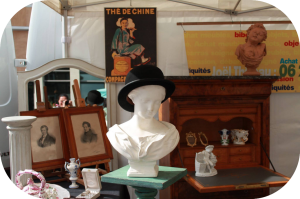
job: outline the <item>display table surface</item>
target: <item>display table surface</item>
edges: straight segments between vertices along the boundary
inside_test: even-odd
[[[195,187],[199,192],[210,192],[211,190],[215,191],[215,188],[230,190],[247,189],[256,187],[257,188],[262,187],[260,188],[284,185],[288,182],[289,178],[283,175],[261,166],[257,167],[238,168],[230,169],[219,169],[217,176],[207,177],[199,177],[195,176],[195,172],[189,171],[187,176],[184,178],[193,186],[197,186],[197,188]]]
[[[149,199],[155,197],[157,193],[157,189],[161,190],[166,188],[182,178],[182,177],[186,176],[187,172],[186,168],[167,167],[163,166],[159,166],[158,176],[154,178],[143,178],[131,177],[127,177],[127,172],[129,168],[129,165],[126,166],[119,169],[104,175],[101,177],[101,181],[104,182],[131,186],[135,189],[135,193],[137,197],[141,199],[145,198]]]
[[[154,178],[143,178],[131,177],[127,177],[127,172],[129,168],[129,165],[126,166],[119,169],[109,173],[102,176],[101,181],[110,183],[127,185],[130,186],[137,186],[156,189],[164,189],[171,185],[183,177],[187,174],[187,170],[185,168],[167,167],[163,166],[159,166],[159,169],[158,176]]]
[[[130,199],[130,196],[128,192],[127,186],[117,184],[113,184],[102,182],[101,181],[102,187],[100,194],[100,197],[96,198],[99,199]],[[70,189],[69,186],[72,183],[69,181],[62,181],[64,182],[60,182],[54,183],[64,188],[70,192],[70,196],[73,198],[74,198],[80,194],[84,191],[85,191],[85,187],[82,185],[78,183],[77,183],[79,186],[79,188],[75,189]]]

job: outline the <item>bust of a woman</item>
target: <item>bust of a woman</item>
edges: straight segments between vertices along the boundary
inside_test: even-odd
[[[261,42],[266,40],[267,36],[267,32],[263,24],[258,23],[253,25],[252,25],[248,28],[247,33],[246,43],[244,44],[240,44],[237,48],[235,53],[237,57],[240,61],[247,69],[247,71],[242,75],[257,75],[259,76],[260,74],[256,69],[260,64],[263,59],[264,56],[266,56],[266,44]]]
[[[171,81],[165,80],[163,74],[158,67],[150,66],[141,66],[135,68],[128,73],[126,80],[126,85],[120,92],[118,98],[120,106],[126,110],[134,113],[133,117],[128,121],[119,125],[115,125],[109,129],[107,135],[110,142],[115,149],[121,154],[128,159],[130,167],[127,173],[127,176],[132,177],[157,177],[158,173],[158,167],[155,162],[171,152],[175,148],[179,141],[179,134],[175,126],[169,123],[156,120],[154,117],[158,110],[162,102],[169,98],[169,96],[173,93],[175,86]]]

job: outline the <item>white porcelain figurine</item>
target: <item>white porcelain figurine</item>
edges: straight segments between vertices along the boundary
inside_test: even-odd
[[[213,176],[217,174],[217,170],[214,168],[216,165],[217,161],[216,156],[212,153],[214,146],[212,145],[207,145],[204,151],[197,153],[196,152],[195,162],[196,176],[201,177],[208,177]]]
[[[240,145],[244,145],[246,141],[247,142],[248,140],[248,134],[249,136],[248,130],[237,129],[233,129],[232,131],[231,129],[232,139],[234,144]]]
[[[72,183],[69,187],[70,188],[76,188],[80,187],[76,184],[76,180],[78,179],[77,175],[77,171],[80,167],[81,164],[79,159],[78,158],[75,162],[75,158],[70,158],[70,164],[69,162],[65,162],[65,163],[64,167],[66,171],[70,174],[70,178],[69,178]]]
[[[224,129],[220,131],[219,132],[221,136],[221,145],[226,146],[229,144],[229,137],[230,131],[226,129]]]
[[[127,176],[132,177],[157,177],[158,173],[158,167],[155,162],[171,152],[177,145],[179,141],[179,134],[175,126],[167,122],[159,121],[154,118],[162,102],[169,98],[169,96],[173,93],[175,86],[170,80],[165,80],[163,74],[160,69],[154,66],[149,66],[145,65],[134,68],[128,74],[126,78],[126,86],[119,92],[118,100],[121,107],[126,110],[134,113],[133,117],[128,121],[119,125],[115,125],[109,129],[107,136],[113,147],[121,154],[128,159],[130,167],[127,173]]]

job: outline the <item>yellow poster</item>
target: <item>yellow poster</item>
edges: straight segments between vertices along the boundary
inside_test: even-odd
[[[189,71],[190,76],[241,76],[246,69],[237,58],[235,51],[239,44],[244,44],[246,37],[246,31],[241,32],[239,31],[185,31],[185,42]],[[263,76],[281,76],[281,78],[272,85],[272,93],[287,92],[300,92],[300,54],[299,39],[295,30],[268,30],[267,33],[266,45],[267,53],[257,70]]]

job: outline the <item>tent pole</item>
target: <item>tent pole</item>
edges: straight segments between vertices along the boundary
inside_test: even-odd
[[[68,15],[68,10],[64,9],[66,10],[63,10],[63,14],[64,14],[63,18],[62,29],[62,35],[65,40],[68,37],[67,26],[68,28],[68,23],[67,19]],[[66,42],[62,42],[62,58],[68,58],[68,51],[67,46],[68,48],[68,43],[65,41]]]
[[[242,0],[238,0],[238,1],[232,11],[232,13],[234,13],[237,7],[241,1]]]
[[[109,3],[121,1],[123,0],[110,0],[108,1],[95,2],[79,5],[77,5],[71,6],[72,9],[75,8],[83,7],[96,5],[101,4]]]
[[[266,7],[261,7],[247,10],[239,11],[238,10],[237,14],[241,14],[251,12],[263,10],[268,9],[275,8],[277,7],[271,6],[264,6]]]
[[[252,24],[256,23],[269,24],[292,24],[292,22],[290,21],[237,21],[235,22],[227,21],[225,22],[177,22],[177,25],[181,26],[184,25],[229,25],[238,24],[236,25],[245,24]]]
[[[191,2],[184,1],[180,0],[168,0],[170,1],[184,4],[192,6],[199,7],[203,8],[217,11],[225,13],[227,12],[225,10],[214,7],[209,6],[195,3]]]

